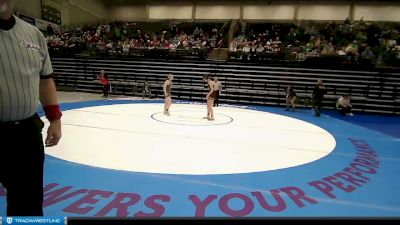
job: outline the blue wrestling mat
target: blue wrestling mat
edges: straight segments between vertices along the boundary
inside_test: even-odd
[[[356,115],[352,117],[343,117],[334,112],[323,111],[321,117],[315,117],[311,109],[299,109],[295,112],[288,112],[281,108],[257,106],[222,106],[227,110],[220,115],[226,115],[228,123],[215,126],[221,129],[226,125],[227,132],[242,119],[250,120],[252,116],[246,118],[235,115],[234,107],[259,116],[276,116],[283,119],[287,118],[327,132],[333,137],[333,147],[325,156],[308,162],[293,166],[277,166],[266,170],[256,169],[252,172],[221,172],[197,174],[179,174],[175,168],[166,173],[152,171],[153,167],[170,168],[168,162],[159,161],[140,171],[132,171],[118,166],[123,164],[123,158],[108,158],[117,167],[95,166],[47,154],[45,164],[44,210],[46,216],[89,217],[258,217],[400,217],[400,197],[398,193],[400,189],[400,118],[371,115]],[[152,104],[156,104],[162,109],[162,101],[112,100],[94,101],[62,104],[66,127],[70,125],[67,112],[94,113],[86,110],[95,107],[117,107]],[[107,134],[109,139],[99,138],[97,143],[89,146],[72,156],[79,160],[90,159],[91,155],[87,151],[94,151],[98,148],[99,153],[109,150],[110,155],[119,155],[112,147],[100,150],[102,145],[113,139],[112,134]],[[274,133],[276,129],[264,125],[263,130],[276,145],[293,144],[293,146],[305,144],[294,136],[281,137]],[[186,129],[175,136],[187,136],[195,129],[208,129],[206,122],[200,121],[185,125],[164,123],[173,133],[177,129]],[[159,152],[145,152],[147,147],[163,148],[155,139],[149,139],[144,145],[130,146],[134,149],[140,148],[151,157],[155,155],[161,159],[169,156],[167,148],[161,157]],[[155,112],[144,115],[142,121],[148,121],[147,128],[156,132],[159,121],[151,118]],[[262,154],[262,147],[266,151],[274,146],[249,144],[246,153],[258,147],[257,154]],[[184,149],[180,154],[185,154],[192,149],[190,139],[174,146]],[[4,191],[0,191],[1,214],[5,216],[5,202]],[[172,115],[175,107],[193,104],[189,102],[177,101],[171,107]],[[223,154],[231,154],[240,160],[239,152],[223,148]],[[95,116],[88,118],[87,116],[75,121],[82,121],[81,127],[87,127],[86,120],[94,120]],[[292,158],[289,152],[279,156],[283,163]],[[298,128],[285,124],[275,126],[289,130]],[[227,163],[219,151],[218,156],[222,167]],[[240,125],[245,135],[253,128]],[[240,171],[241,164],[231,167],[232,171]],[[64,148],[85,143],[81,142],[63,145]],[[238,141],[244,142],[249,138],[243,134]],[[63,140],[73,133],[63,131]],[[142,134],[129,131],[126,137]],[[187,122],[187,117],[181,116],[177,120]],[[194,163],[200,154],[193,152]],[[88,132],[81,132],[80,136],[84,139]],[[217,121],[220,106],[215,109]],[[91,124],[102,124],[104,118]],[[244,160],[249,166],[251,171],[252,162]],[[135,153],[130,160],[135,165]],[[318,153],[318,146],[311,150]],[[185,113],[190,111],[182,108],[181,112]],[[168,146],[170,138],[163,142]],[[130,124],[140,130],[141,126]],[[114,148],[120,148],[117,142]],[[263,137],[257,139],[262,143]],[[198,166],[205,171],[206,167]],[[199,107],[207,107],[198,103]],[[101,111],[106,116],[107,111]]]

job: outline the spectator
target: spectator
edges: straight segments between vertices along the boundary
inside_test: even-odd
[[[142,96],[143,100],[147,94],[151,100],[152,97],[150,85],[148,81],[145,81],[144,86],[143,84]]]
[[[295,110],[295,105],[296,93],[295,93],[293,84],[291,84],[287,87],[286,92],[286,111],[289,111],[289,106],[293,107],[292,108],[293,113]]]
[[[108,79],[108,77],[104,72],[104,70],[101,70],[100,72],[99,79],[103,86],[103,96],[101,97],[108,97],[108,94],[110,90],[110,83]]]
[[[366,61],[370,62],[374,59],[375,55],[373,53],[370,48],[370,46],[366,46],[366,47],[362,53],[361,52],[361,56],[362,60],[368,60]]]
[[[322,80],[318,80],[317,83],[314,88],[312,95],[313,102],[314,106],[315,116],[320,117],[321,111],[322,106],[323,102],[324,95],[327,93],[326,88],[323,84],[323,82]]]
[[[346,94],[339,98],[336,103],[336,108],[340,111],[341,115],[345,116],[353,116],[352,112],[351,114],[352,106],[350,102],[350,95]]]
[[[47,34],[50,36],[54,34],[54,31],[51,25],[49,24],[47,27]]]
[[[200,36],[200,30],[197,26],[193,32],[194,39],[195,38],[199,38]]]

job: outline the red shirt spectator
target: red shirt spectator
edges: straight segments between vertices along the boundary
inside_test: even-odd
[[[103,72],[101,73],[99,78],[102,84],[105,85],[109,84],[109,79],[108,81],[107,75],[103,74],[105,73]]]

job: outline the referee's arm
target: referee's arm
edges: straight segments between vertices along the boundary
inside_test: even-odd
[[[59,105],[57,95],[56,88],[52,75],[47,75],[49,76],[43,76],[40,80],[39,93],[40,101],[43,106],[52,105]]]
[[[40,97],[40,101],[43,106],[58,105],[58,102],[56,88],[53,78],[51,76],[45,76],[41,79],[40,80],[40,87],[39,85],[40,91],[39,93]],[[51,120],[47,132],[47,136],[45,141],[46,147],[49,147],[57,145],[61,137],[61,120],[59,119],[57,120]]]

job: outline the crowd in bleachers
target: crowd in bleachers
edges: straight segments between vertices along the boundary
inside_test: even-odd
[[[247,61],[261,60],[266,58],[273,59],[282,59],[303,61],[309,58],[318,57],[339,57],[343,58],[345,62],[355,64],[386,64],[395,65],[400,63],[399,28],[400,24],[378,23],[364,22],[363,20],[357,21],[346,20],[343,24],[335,23],[310,23],[297,26],[293,24],[264,24],[266,23],[251,24],[239,23],[237,29],[237,35],[230,44],[230,56],[234,59],[239,59]]]
[[[212,48],[219,47],[229,48],[229,58],[246,61],[277,60],[303,61],[311,58],[322,57],[339,57],[349,64],[371,64],[400,65],[399,23],[376,23],[347,20],[343,23],[324,23],[290,24],[252,23],[238,22],[236,26],[236,33],[234,39],[229,43],[227,38],[231,21],[223,23],[178,23],[169,24],[161,22],[137,23],[114,23],[91,26],[84,26],[72,29],[65,29],[61,33],[48,33],[47,38],[51,56],[65,56],[69,57],[79,54],[104,57],[109,56],[127,57],[131,56],[150,57],[195,56],[205,58]]]
[[[168,26],[162,23],[128,23],[117,23],[103,24],[96,26],[85,26],[67,30],[59,33],[55,33],[47,36],[50,52],[54,56],[72,56],[76,54],[84,53],[91,56],[136,56],[167,57],[173,55],[181,50],[183,54],[205,56],[209,49],[213,48],[221,35],[219,35],[219,28],[223,27],[223,24],[207,24],[202,27],[192,23],[192,27],[183,25],[179,27],[175,24]]]

